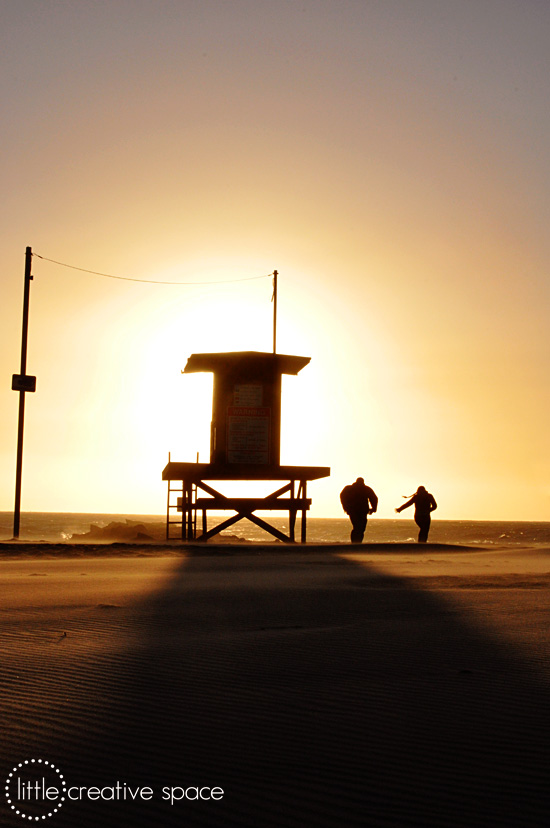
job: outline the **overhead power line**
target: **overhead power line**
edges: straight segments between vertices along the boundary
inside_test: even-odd
[[[273,277],[273,273],[257,276],[233,279],[210,281],[181,282],[140,279],[109,274],[95,271],[50,259],[34,252],[32,255],[43,260],[66,268],[94,275],[120,280],[151,284],[170,285],[199,285],[209,285],[226,284],[249,281]]]

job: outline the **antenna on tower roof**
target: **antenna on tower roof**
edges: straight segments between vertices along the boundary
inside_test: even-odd
[[[276,354],[276,335],[277,313],[277,285],[278,271],[275,269],[273,272],[273,295],[272,300],[274,305],[273,314],[273,353]]]

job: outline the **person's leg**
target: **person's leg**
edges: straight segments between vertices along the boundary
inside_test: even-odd
[[[415,521],[419,527],[419,531],[418,540],[419,543],[426,543],[428,538],[431,520],[429,513],[428,515],[415,516]]]
[[[367,519],[366,515],[360,515],[354,514],[350,516],[352,523],[353,528],[351,534],[351,543],[361,543],[363,540],[364,534],[366,527]]]

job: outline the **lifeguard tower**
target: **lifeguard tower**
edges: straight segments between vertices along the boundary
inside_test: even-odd
[[[248,351],[224,353],[194,354],[189,358],[183,373],[210,372],[214,374],[210,454],[210,463],[175,462],[169,461],[161,477],[168,482],[167,539],[174,524],[181,527],[181,539],[206,541],[245,517],[281,541],[294,542],[297,513],[301,513],[301,542],[306,542],[306,516],[312,501],[307,496],[307,482],[329,476],[330,468],[280,465],[281,394],[282,374],[296,375],[311,361],[307,357]],[[282,484],[266,497],[229,497],[212,487],[211,481],[275,481]],[[255,511],[281,511],[289,514],[289,535],[285,534],[257,515]],[[236,513],[214,527],[208,530],[207,512],[225,510]],[[202,512],[202,532],[197,538],[197,512]]]

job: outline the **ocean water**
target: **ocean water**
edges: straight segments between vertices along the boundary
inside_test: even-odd
[[[20,541],[73,542],[91,540],[95,542],[131,539],[139,532],[159,540],[165,539],[166,517],[157,515],[134,515],[51,513],[30,512],[21,514]],[[433,519],[429,540],[436,543],[517,547],[550,546],[550,522],[486,521],[454,521]],[[416,542],[418,530],[412,519],[384,519],[370,518],[365,536],[365,542]],[[307,541],[313,543],[349,543],[350,523],[346,518],[329,519],[309,517],[307,523]],[[258,542],[272,541],[275,539],[250,522],[243,519],[220,536]],[[0,540],[9,540],[13,535],[13,516],[11,512],[0,512]],[[266,519],[282,531],[288,533],[288,520],[280,517]],[[181,537],[181,527],[171,526],[171,538]],[[209,528],[225,518],[209,518]],[[300,538],[300,520],[296,520],[296,537]],[[93,536],[85,537],[93,526]]]

